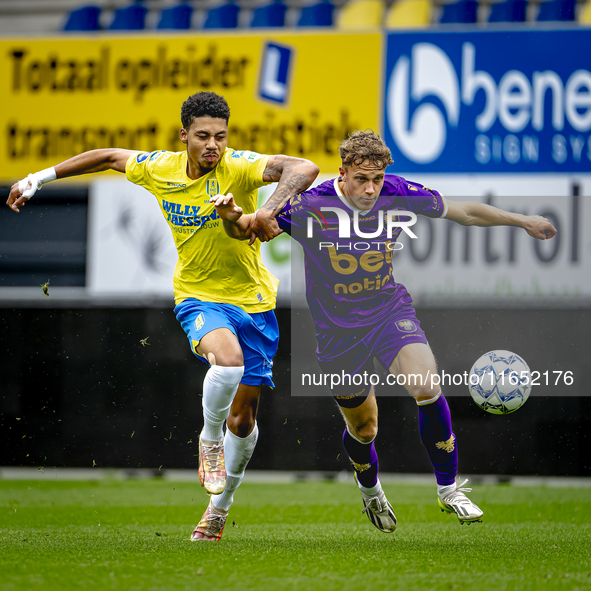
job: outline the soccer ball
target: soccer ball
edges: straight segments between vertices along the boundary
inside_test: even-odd
[[[494,350],[483,355],[476,361],[471,369],[469,379],[469,388],[471,396],[479,407],[492,414],[506,414],[511,413],[518,409],[526,402],[532,390],[530,369],[526,363],[519,355],[505,350]]]

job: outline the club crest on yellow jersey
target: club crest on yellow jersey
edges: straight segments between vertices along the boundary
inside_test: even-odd
[[[213,197],[219,194],[220,194],[219,184],[217,180],[218,179],[211,179],[207,180],[207,194],[211,197]]]

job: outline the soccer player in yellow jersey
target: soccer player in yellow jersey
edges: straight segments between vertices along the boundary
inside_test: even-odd
[[[15,213],[45,183],[56,179],[108,170],[125,173],[130,181],[144,187],[156,197],[175,240],[178,256],[173,282],[177,318],[187,334],[193,353],[210,365],[203,384],[204,427],[200,436],[200,481],[212,497],[203,517],[191,536],[192,540],[220,540],[231,502],[258,439],[256,413],[262,384],[272,386],[272,360],[278,345],[278,329],[274,312],[278,281],[263,265],[260,255],[260,244],[234,241],[227,236],[211,199],[218,194],[231,194],[246,213],[255,213],[258,188],[268,183],[279,182],[274,193],[257,213],[254,229],[260,238],[267,241],[280,233],[275,217],[289,199],[309,187],[318,174],[318,166],[306,160],[279,155],[271,156],[227,148],[229,108],[224,98],[212,92],[200,92],[189,97],[182,105],[180,138],[187,150],[178,153],[163,151],[148,153],[122,149],[99,149],[83,153],[43,171],[30,175],[12,186],[7,204]],[[225,419],[227,428],[224,438],[222,427]]]

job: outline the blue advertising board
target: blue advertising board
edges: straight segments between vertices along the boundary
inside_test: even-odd
[[[391,149],[395,162],[393,170],[409,172],[490,173],[591,172],[591,29],[556,31],[508,31],[391,33],[387,35],[383,105],[383,136]]]

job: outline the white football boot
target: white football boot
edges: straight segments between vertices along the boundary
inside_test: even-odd
[[[191,536],[191,541],[220,541],[228,514],[228,510],[219,509],[213,505],[213,499],[210,499],[210,502],[198,525],[194,530]]]
[[[362,513],[366,513],[369,519],[376,528],[385,533],[392,533],[396,530],[397,521],[392,507],[380,486],[380,490],[374,495],[367,495],[360,489],[364,506]],[[357,481],[356,474],[354,479]]]
[[[208,494],[220,494],[225,490],[227,476],[225,467],[224,442],[223,438],[216,442],[204,442],[200,435],[199,442],[199,466],[198,473],[201,484],[206,490]]]
[[[483,511],[464,494],[466,492],[472,492],[472,488],[461,488],[468,482],[468,478],[459,485],[456,485],[455,490],[449,491],[438,495],[438,503],[442,512],[449,514],[455,513],[459,520],[460,524],[469,523],[482,522]]]

